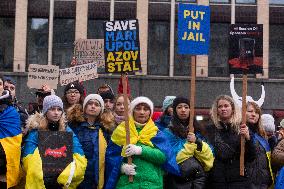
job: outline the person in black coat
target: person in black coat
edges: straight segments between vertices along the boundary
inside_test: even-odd
[[[240,139],[242,134],[245,138],[245,164],[254,160],[256,155],[255,147],[251,139],[252,137],[247,126],[245,124],[240,126],[241,117],[240,110],[236,105],[232,98],[226,95],[220,95],[214,102],[211,109],[211,118],[214,124],[207,127],[207,135],[206,137],[209,143],[213,146],[215,158],[213,166],[209,178],[209,189],[249,189],[249,180],[245,170],[245,176],[240,176]]]

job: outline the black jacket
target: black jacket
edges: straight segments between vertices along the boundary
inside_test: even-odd
[[[249,189],[249,181],[245,168],[245,176],[240,176],[240,137],[237,133],[232,130],[230,125],[226,125],[221,122],[222,129],[217,129],[214,125],[208,126],[207,131],[207,135],[206,137],[208,141],[214,148],[215,158],[212,170],[210,171],[208,188],[215,189]],[[256,156],[256,150],[253,141],[249,140],[250,141],[246,141],[245,148],[245,164],[254,160]]]

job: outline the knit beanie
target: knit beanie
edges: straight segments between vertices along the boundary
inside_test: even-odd
[[[188,99],[184,97],[176,97],[173,101],[173,111],[176,112],[176,107],[179,105],[177,104],[183,103],[188,104],[190,107],[190,103]]]
[[[43,101],[43,111],[42,109],[43,114],[47,114],[46,113],[50,108],[55,107],[60,107],[63,111],[63,103],[60,97],[59,97],[55,95],[48,95],[50,96],[46,96]]]
[[[143,103],[147,104],[150,108],[151,113],[150,116],[151,117],[152,117],[154,109],[154,107],[153,103],[149,98],[142,96],[135,98],[132,102],[131,100],[130,107],[130,111],[131,115],[133,115],[133,111],[135,107],[139,104]]]
[[[102,109],[101,110],[102,113],[104,109],[104,102],[101,96],[97,94],[89,94],[84,100],[83,105],[83,109],[84,111],[85,107],[89,100],[97,100],[100,104]]]
[[[84,93],[84,87],[77,81],[74,82],[70,83],[67,85],[66,86],[64,90],[64,94],[66,94],[66,92],[70,89],[77,89],[82,96]]]
[[[264,114],[261,116],[261,120],[264,130],[267,132],[275,132],[275,128],[274,119],[272,115],[268,114]]]
[[[163,104],[162,108],[163,112],[171,105],[173,104],[173,100],[177,97],[175,96],[166,96],[163,102]]]
[[[112,99],[114,99],[114,95],[110,90],[105,92],[100,93],[100,97],[101,96],[103,100],[108,99],[114,100]]]

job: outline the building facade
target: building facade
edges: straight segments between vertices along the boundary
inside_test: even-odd
[[[279,117],[284,109],[284,100],[280,97],[284,95],[284,0],[169,0],[0,0],[0,73],[14,77],[17,82],[17,97],[25,104],[33,100],[34,96],[26,86],[28,66],[30,64],[50,64],[57,65],[61,68],[69,67],[73,54],[73,41],[82,38],[95,38],[100,39],[104,37],[103,23],[108,20],[119,19],[131,19],[135,18],[139,20],[142,73],[130,77],[131,92],[133,96],[143,95],[152,98],[156,106],[161,106],[165,95],[178,95],[189,96],[190,91],[191,57],[187,55],[178,55],[177,50],[177,12],[179,3],[196,3],[202,5],[209,5],[211,9],[210,51],[208,56],[196,56],[196,108],[208,110],[216,97],[221,94],[230,94],[229,86],[230,78],[228,66],[228,50],[229,44],[228,34],[230,23],[246,23],[263,24],[263,64],[264,70],[263,74],[249,76],[248,85],[248,94],[257,100],[261,94],[261,82],[265,84],[266,96],[263,110],[274,114]],[[98,80],[85,82],[88,93],[95,92],[97,87],[106,81],[116,89],[120,75],[106,75],[101,71]],[[240,78],[235,80],[236,90],[241,96],[241,76],[234,76]],[[58,86],[58,95],[62,94],[62,87]]]

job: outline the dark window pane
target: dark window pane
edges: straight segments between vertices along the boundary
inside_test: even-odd
[[[104,37],[104,20],[88,20],[88,39],[103,39]]]
[[[270,30],[269,41],[269,77],[272,78],[284,78],[284,66],[283,62],[284,56],[284,37],[283,39],[284,33],[284,26],[282,25],[270,25],[269,32]]]
[[[210,30],[210,38],[211,36],[210,45],[209,57],[208,62],[209,60],[208,67],[208,76],[211,77],[225,77],[229,76],[228,63],[228,50],[229,46],[228,35],[229,25],[231,24],[221,23],[211,23]]]
[[[53,38],[53,65],[59,65],[61,69],[62,68],[70,67],[70,63],[73,56],[74,45],[73,45],[75,38],[75,20],[73,19],[61,19],[57,18],[59,19],[54,19]]]
[[[168,75],[169,71],[169,55],[170,33],[170,23],[165,21],[149,21],[148,38],[148,74],[151,75]]]
[[[29,64],[47,64],[48,54],[47,56],[48,50],[48,29],[49,25],[48,23],[48,19],[44,18],[30,18],[28,19],[27,40],[27,65],[26,69],[27,69]]]
[[[10,18],[0,17],[0,62],[0,70],[3,71],[12,71],[13,69],[13,65],[14,47],[14,40],[15,22],[15,18]]]

